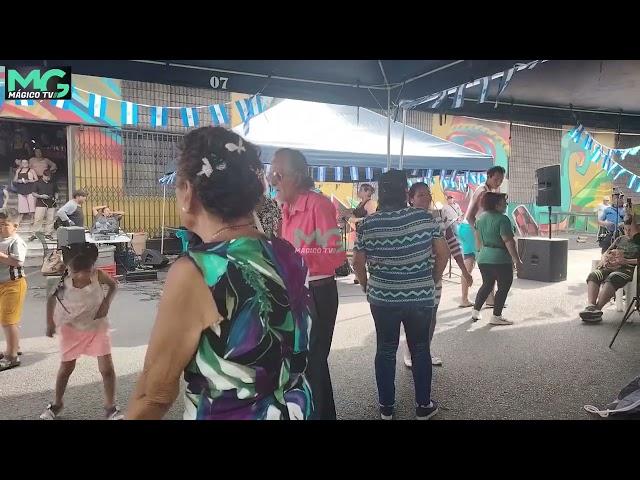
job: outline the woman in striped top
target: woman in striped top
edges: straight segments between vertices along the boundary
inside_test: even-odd
[[[381,419],[393,419],[395,398],[395,372],[397,351],[399,344],[400,326],[403,325],[411,352],[416,400],[416,419],[427,420],[437,413],[437,403],[431,399],[432,366],[430,361],[429,340],[430,327],[433,314],[435,285],[441,277],[447,262],[447,247],[437,223],[430,213],[422,209],[407,207],[407,180],[404,171],[390,170],[381,176],[379,182],[379,208],[377,212],[366,217],[358,230],[353,263],[357,277],[367,295],[376,329],[376,346],[375,369],[379,398]]]
[[[466,269],[462,252],[461,247],[451,226],[446,227],[440,210],[433,208],[433,201],[431,192],[429,186],[425,183],[419,182],[412,185],[409,191],[409,200],[411,205],[417,208],[421,208],[431,213],[438,223],[440,227],[442,235],[446,240],[449,248],[450,254],[455,260],[462,272],[462,276],[469,285],[472,285],[473,281],[471,274]],[[430,343],[434,334],[436,322],[436,314],[440,302],[442,289],[442,279],[435,285],[435,298],[433,318],[430,331]],[[405,365],[411,367],[411,358],[406,347],[405,349],[404,358]],[[438,366],[442,366],[442,360],[438,357],[432,355],[432,365]]]

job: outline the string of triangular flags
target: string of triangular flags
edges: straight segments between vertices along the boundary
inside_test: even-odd
[[[571,130],[568,134],[572,140],[586,151],[586,161],[598,165],[610,176],[614,174],[613,179],[617,179],[623,175],[629,174],[630,178],[628,184],[628,188],[632,189],[638,180],[637,176],[622,166],[614,160],[614,156],[618,156],[620,160],[624,160],[627,155],[637,155],[640,151],[640,146],[622,149],[609,148],[599,143],[590,133],[585,130],[584,126],[580,124]],[[640,193],[640,183],[639,181],[635,191]]]
[[[463,172],[455,170],[450,173],[443,170],[424,169],[420,170],[406,170],[409,177],[409,183],[423,182],[434,185],[438,176],[442,190],[454,190],[465,191],[469,185],[480,185],[487,180],[486,172]],[[334,167],[320,166],[310,168],[313,180],[319,182],[356,182],[373,181],[386,170],[368,167]],[[159,179],[160,184],[169,185],[174,184],[176,173],[172,172]],[[268,177],[271,166],[270,164],[265,164],[265,172]]]
[[[188,127],[198,127],[201,123],[200,110],[206,109],[210,112],[213,125],[226,125],[230,124],[231,107],[235,107],[244,125],[245,134],[248,133],[250,119],[263,112],[271,105],[273,99],[257,94],[245,99],[230,102],[211,105],[177,107],[148,105],[112,98],[78,88],[74,86],[75,93],[82,92],[89,95],[87,107],[90,115],[103,120],[106,119],[108,101],[121,103],[121,125],[137,126],[139,122],[139,113],[144,108],[148,108],[150,115],[150,125],[155,128],[162,128],[168,126],[170,112],[178,110],[183,126]],[[71,100],[43,100],[39,102],[48,102],[54,107],[67,110],[71,107]],[[31,99],[27,100],[14,100],[15,106],[30,107],[36,105],[36,100]],[[4,98],[4,94],[0,91],[0,95]]]
[[[541,64],[549,60],[535,60],[525,64],[518,64],[502,72],[480,78],[470,82],[466,82],[453,88],[447,89],[435,94],[431,94],[414,100],[402,100],[399,105],[402,108],[410,109],[422,104],[429,103],[428,107],[435,109],[441,106],[451,93],[453,96],[452,109],[461,108],[464,102],[464,96],[465,90],[474,87],[478,85],[482,85],[481,91],[479,99],[479,103],[485,103],[487,99],[487,95],[491,80],[499,80],[498,89],[495,101],[495,108],[497,108],[500,95],[505,91],[512,80],[515,73],[526,70],[530,70]]]
[[[469,184],[478,185],[486,181],[486,173],[480,172],[463,172],[455,170],[451,172],[443,170],[425,169],[419,170],[406,170],[407,174],[414,179],[419,178],[433,186],[438,176],[442,189],[455,189],[464,190]],[[372,181],[387,170],[386,168],[381,169],[352,167],[332,167],[320,166],[311,168],[311,175],[314,180],[320,182],[349,182]]]

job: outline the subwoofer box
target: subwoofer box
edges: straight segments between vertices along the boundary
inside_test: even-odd
[[[518,273],[518,278],[533,280],[544,282],[557,282],[566,280],[567,276],[568,244],[568,240],[566,239],[531,237],[533,238],[518,238],[518,250],[524,265],[522,269]]]

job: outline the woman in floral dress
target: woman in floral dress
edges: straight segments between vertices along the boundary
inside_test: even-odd
[[[276,238],[269,240],[254,227],[254,211],[263,194],[262,169],[257,149],[232,132],[220,127],[203,127],[186,135],[178,166],[177,197],[182,223],[188,229],[180,232],[186,254],[174,263],[168,274],[142,372],[126,415],[127,419],[158,419],[163,417],[178,396],[182,371],[186,382],[184,419],[307,419],[313,412],[312,395],[304,374],[311,321],[309,310],[309,293],[305,286],[306,266],[290,244]]]

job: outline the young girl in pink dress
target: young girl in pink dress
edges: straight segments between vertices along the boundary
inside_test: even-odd
[[[103,379],[105,395],[105,417],[113,421],[124,417],[115,403],[115,376],[111,353],[111,341],[107,316],[111,302],[116,292],[116,282],[105,273],[95,269],[98,251],[94,244],[86,244],[79,252],[75,251],[56,291],[49,297],[47,305],[47,336],[52,338],[57,329],[60,340],[61,362],[56,381],[55,400],[47,406],[40,418],[44,420],[53,420],[59,416],[63,408],[63,396],[70,376],[74,370],[77,359],[83,355],[97,357],[99,369]],[[106,295],[103,286],[108,288]]]

